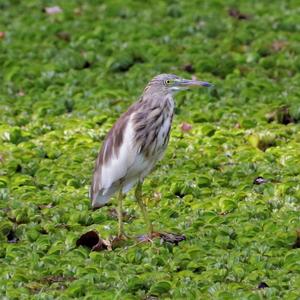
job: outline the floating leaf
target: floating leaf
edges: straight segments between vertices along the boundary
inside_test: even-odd
[[[295,230],[299,227],[300,178],[299,31],[299,10],[296,1],[241,2],[207,1],[155,1],[155,5],[143,5],[137,1],[38,1],[2,0],[0,4],[1,17],[0,128],[0,298],[15,299],[157,299],[299,299],[299,242]],[[142,95],[147,84],[154,75],[169,73],[211,82],[218,88],[192,90],[173,94],[176,108],[168,146],[164,156],[143,182],[143,198],[154,229],[169,235],[144,236],[145,244],[133,239],[126,240],[115,238],[118,228],[115,208],[117,204],[116,194],[111,197],[108,205],[96,211],[92,211],[88,192],[97,155],[105,137],[117,118]],[[135,199],[133,187],[124,200],[125,232],[134,238],[148,231]],[[98,235],[84,246],[75,247],[81,235],[94,230]],[[148,291],[161,281],[168,281],[167,288],[153,295]],[[187,121],[193,129],[183,133],[180,126]],[[38,8],[59,6],[49,14]],[[260,282],[264,282],[270,287],[258,290]],[[105,250],[105,239],[114,251]],[[187,239],[181,242],[181,234]]]
[[[60,39],[65,41],[68,42],[70,41],[71,37],[70,33],[64,31],[60,31],[56,33],[56,36]]]
[[[139,290],[146,290],[148,289],[148,285],[147,281],[144,280],[136,276],[136,277],[131,278],[128,283],[127,287],[128,291],[133,292],[135,292]]]
[[[0,223],[0,231],[3,235],[7,236],[11,233],[13,229],[13,225],[12,223],[7,221],[4,221]]]
[[[258,134],[253,134],[248,137],[248,140],[249,142],[252,146],[261,150],[264,151],[267,149],[276,145],[276,135],[271,132],[265,131]]]
[[[201,187],[205,187],[210,186],[211,182],[211,179],[206,176],[200,175],[202,176],[197,176],[196,181],[198,186]]]
[[[160,296],[166,293],[168,293],[171,288],[171,283],[168,281],[160,281],[151,286],[150,291],[149,289],[149,294],[157,296]]]
[[[2,176],[0,178],[0,189],[3,188],[7,187],[8,181],[8,179],[6,177]]]

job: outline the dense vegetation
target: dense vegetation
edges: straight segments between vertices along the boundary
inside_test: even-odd
[[[134,1],[70,1],[0,0],[0,39],[0,298],[5,299],[67,299],[71,298],[104,299],[300,299],[300,238],[295,241],[300,219],[300,124],[300,17],[298,1]],[[144,194],[157,230],[184,234],[187,240],[175,245],[159,241],[97,252],[75,244],[81,235],[95,229],[105,240],[117,233],[117,223],[114,205],[95,211],[91,211],[88,191],[94,162],[103,138],[120,113],[136,100],[147,82],[155,75],[163,72],[172,73],[189,78],[194,77],[215,83],[216,89],[195,91],[178,94],[175,120],[167,153],[156,170],[145,182]],[[127,222],[124,229],[133,236],[145,233],[145,226],[131,193],[125,202]],[[53,12],[45,7],[58,6]]]

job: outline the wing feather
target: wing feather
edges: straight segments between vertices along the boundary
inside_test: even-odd
[[[130,109],[119,118],[108,134],[103,144],[96,161],[90,192],[90,197],[92,201],[92,205],[94,208],[103,206],[103,204],[107,203],[109,199],[121,186],[121,182],[130,167],[136,159],[137,153],[135,150],[134,135],[134,129],[132,120],[132,116],[135,110],[134,111],[134,104]]]

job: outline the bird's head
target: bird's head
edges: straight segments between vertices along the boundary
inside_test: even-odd
[[[209,87],[213,86],[213,85],[207,82],[195,80],[188,80],[172,74],[162,74],[155,76],[149,83],[146,89],[148,90],[148,89],[153,92],[157,92],[165,94],[172,94],[175,92],[181,91],[182,90],[186,90],[193,87]]]

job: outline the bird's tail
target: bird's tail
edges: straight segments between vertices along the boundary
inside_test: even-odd
[[[92,204],[92,208],[99,208],[103,206],[107,203],[109,202],[109,200],[111,197],[117,190],[116,188],[112,189],[111,187],[109,190],[101,189],[97,194],[93,194],[92,191],[92,187],[90,190],[90,196],[92,201],[91,206]]]

